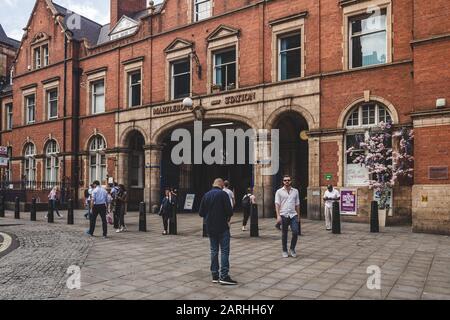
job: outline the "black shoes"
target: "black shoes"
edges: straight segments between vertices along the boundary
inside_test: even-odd
[[[230,278],[229,276],[224,279],[220,279],[219,282],[221,285],[226,286],[230,286],[237,285],[238,283],[238,282],[231,279],[231,276]]]
[[[219,284],[219,280],[220,280],[218,275],[213,275],[213,279],[212,282],[217,284],[218,282]]]

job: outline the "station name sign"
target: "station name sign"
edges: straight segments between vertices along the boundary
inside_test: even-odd
[[[165,106],[157,107],[153,109],[153,114],[156,115],[164,115],[178,113],[188,111],[193,111],[193,107],[188,107],[181,104],[179,104],[177,105]]]
[[[250,92],[252,93],[248,93],[231,96],[225,98],[225,103],[226,105],[230,105],[247,102],[251,102],[256,100],[256,92]]]

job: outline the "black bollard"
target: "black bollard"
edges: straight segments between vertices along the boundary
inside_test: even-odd
[[[146,208],[146,204],[143,202],[141,202],[139,206],[139,231],[142,232],[147,232],[147,225]]]
[[[250,227],[250,236],[253,237],[259,237],[259,219],[257,207],[256,205],[251,204],[250,211],[251,222]]]
[[[5,200],[4,196],[0,196],[0,218],[4,218],[5,216]]]
[[[74,225],[74,201],[71,199],[69,199],[68,202],[68,225]]]
[[[36,217],[36,198],[32,198],[32,201],[30,211],[30,219],[31,221],[35,221],[37,220]]]
[[[373,201],[371,205],[371,213],[370,228],[370,232],[373,233],[379,233],[379,218],[378,207],[378,203],[377,201]]]
[[[203,235],[202,233],[203,238],[208,238],[207,226],[205,222],[205,218],[203,221]]]
[[[177,235],[177,212],[176,208],[173,208],[171,218],[170,216],[169,223],[169,234],[172,235]]]
[[[52,200],[49,200],[48,205],[48,212],[47,217],[48,223],[54,223],[54,213],[53,204]]]
[[[19,197],[16,197],[15,200],[15,219],[20,219],[20,201]]]
[[[333,202],[333,210],[332,229],[332,233],[335,234],[341,234],[341,221],[340,208],[340,204],[338,201],[334,201],[336,202]]]

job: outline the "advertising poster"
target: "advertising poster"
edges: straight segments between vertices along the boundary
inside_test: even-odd
[[[341,192],[341,214],[344,215],[357,215],[357,189],[342,189]]]

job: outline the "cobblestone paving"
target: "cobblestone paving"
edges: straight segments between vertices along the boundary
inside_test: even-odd
[[[31,223],[20,220],[25,226],[2,228],[1,224],[14,222],[8,213],[9,219],[0,219],[0,231],[16,234],[25,245],[0,260],[0,299],[44,299],[48,298],[94,300],[119,299],[229,299],[273,300],[278,299],[450,299],[450,238],[445,236],[413,234],[408,227],[385,228],[381,234],[370,234],[368,225],[354,224],[342,224],[343,234],[337,236],[326,232],[322,222],[303,221],[303,235],[300,239],[297,259],[280,259],[280,233],[274,227],[274,220],[260,220],[261,238],[249,239],[249,233],[240,232],[240,218],[235,218],[232,228],[231,274],[240,284],[236,287],[222,287],[211,283],[209,269],[209,241],[201,237],[201,220],[195,215],[183,215],[179,217],[179,235],[162,237],[159,217],[150,216],[148,220],[148,233],[137,233],[137,214],[127,215],[130,232],[122,234],[111,233],[110,239],[105,240],[99,237],[90,239],[81,235],[88,223],[82,219],[82,212],[77,212],[76,226],[65,226],[63,220],[57,220],[55,225],[47,226],[43,221]],[[64,288],[67,277],[65,273],[69,265],[79,265],[82,269],[82,289],[70,291]],[[381,290],[369,290],[366,285],[368,277],[367,266],[378,265],[382,272]]]

